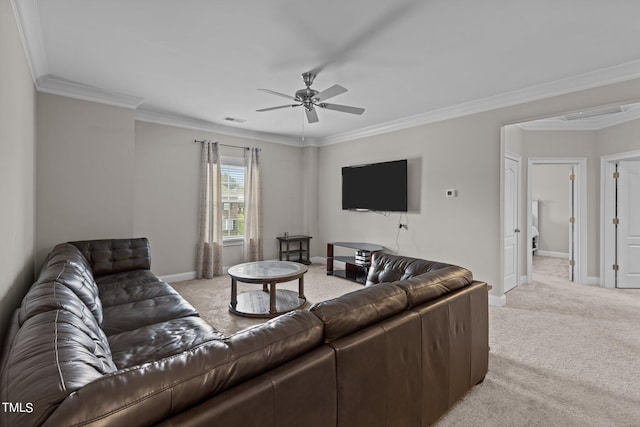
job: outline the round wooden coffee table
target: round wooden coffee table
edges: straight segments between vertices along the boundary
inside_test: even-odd
[[[231,301],[229,305],[229,311],[235,314],[247,317],[262,318],[270,318],[302,307],[307,303],[304,294],[304,274],[309,270],[306,266],[300,263],[285,261],[259,261],[235,265],[229,269],[228,274],[232,278],[231,289]],[[263,284],[263,289],[237,294],[237,282]],[[280,289],[276,289],[276,284],[298,279],[298,292]]]

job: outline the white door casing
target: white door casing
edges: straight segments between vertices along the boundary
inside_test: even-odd
[[[520,180],[520,160],[518,156],[510,155],[505,155],[504,180],[504,287],[504,293],[510,290],[518,285],[519,280],[520,238],[519,198]]]
[[[576,214],[576,208],[575,203],[576,199],[575,190],[576,184],[575,186],[576,173],[577,173],[575,165],[570,165],[569,178],[569,206],[570,218],[568,218],[569,224],[569,263],[568,267],[570,271],[568,276],[570,281],[575,281],[576,274],[575,273],[575,254],[577,245]]]
[[[617,168],[619,175],[617,197],[617,216],[618,220],[617,233],[617,258],[616,263],[618,267],[616,284],[617,288],[640,288],[640,161],[620,161]]]

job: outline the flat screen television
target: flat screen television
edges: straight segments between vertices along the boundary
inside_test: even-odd
[[[342,210],[365,210],[399,212],[407,212],[407,160],[401,160],[346,167],[342,167]]]

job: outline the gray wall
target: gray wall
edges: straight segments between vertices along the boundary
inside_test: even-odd
[[[501,195],[503,159],[505,147],[501,142],[502,126],[545,117],[549,117],[603,105],[632,102],[640,99],[640,86],[637,81],[614,84],[454,119],[319,148],[319,241],[315,242],[318,252],[326,242],[343,240],[366,241],[377,243],[403,254],[456,263],[470,268],[477,279],[484,280],[493,285],[491,294],[498,298],[504,296],[502,280],[503,262],[501,255],[502,239],[502,204]],[[400,232],[396,243],[398,215],[388,217],[363,213],[345,212],[340,209],[340,168],[345,165],[392,159],[410,158],[410,204],[413,208],[407,215],[409,230]],[[446,188],[458,189],[458,198],[449,199],[443,197]]]
[[[36,257],[37,269],[54,244],[71,240],[144,236],[151,240],[153,269],[159,276],[194,272],[198,232],[197,227],[200,146],[193,139],[216,140],[224,144],[262,148],[261,157],[263,188],[263,224],[265,259],[278,258],[276,237],[285,231],[294,234],[303,233],[303,206],[309,206],[303,199],[302,183],[313,185],[313,168],[308,168],[307,180],[302,179],[305,160],[314,164],[313,151],[304,156],[303,148],[262,141],[136,121],[132,109],[40,93],[37,102],[38,119]],[[242,261],[242,246],[225,246],[222,262],[226,267]],[[243,149],[222,146],[222,156],[243,156]]]
[[[33,279],[35,233],[35,91],[22,46],[11,6],[10,0],[0,0],[0,198],[2,205],[0,209],[0,237],[2,241],[0,248],[0,343],[4,342],[5,332],[10,318]]]
[[[302,148],[268,142],[211,133],[144,122],[136,122],[135,171],[134,234],[147,237],[151,240],[153,270],[159,275],[170,275],[194,271],[198,234],[199,174],[201,145],[192,141],[207,139],[230,145],[258,147],[262,149],[260,153],[263,197],[264,259],[278,259],[276,237],[287,231],[291,234],[303,233],[303,173],[304,161]],[[242,262],[242,246],[225,246],[222,260],[224,267]],[[221,146],[220,152],[222,156],[243,157],[243,149]]]
[[[127,237],[133,236],[134,164],[134,110],[54,95],[39,93],[37,97],[37,169],[36,262],[38,268],[48,252],[58,243],[76,240]]]

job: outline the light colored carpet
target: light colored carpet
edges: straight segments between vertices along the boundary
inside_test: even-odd
[[[567,280],[568,270],[566,260],[544,257],[534,257],[533,283],[521,285],[508,293],[506,307],[490,307],[490,347],[489,372],[484,382],[470,391],[437,425],[444,426],[640,426],[640,291],[611,289],[575,284]]]
[[[640,290],[612,290],[568,282],[564,260],[534,256],[534,283],[519,286],[507,294],[507,306],[490,308],[490,345],[489,372],[484,382],[475,387],[438,422],[440,426],[640,426]],[[229,313],[230,278],[175,283],[173,287],[195,306],[204,318],[224,333],[229,334],[265,320],[242,318]],[[323,265],[312,265],[304,280],[308,302],[322,301],[359,288],[358,284],[326,275]],[[296,290],[297,282],[290,282],[285,288]],[[243,285],[245,290],[256,289],[251,285]]]
[[[227,275],[205,280],[196,280],[172,283],[173,287],[186,299],[191,303],[205,320],[221,332],[228,335],[243,329],[266,321],[268,319],[258,319],[242,317],[229,312],[228,307],[230,299],[231,279]],[[307,308],[316,302],[324,301],[361,288],[362,285],[343,279],[326,275],[326,266],[322,264],[312,264],[304,277],[305,289],[305,295],[307,299]],[[261,289],[261,285],[246,284],[238,282],[238,294],[247,291]],[[277,289],[298,290],[298,280],[290,282],[277,284]]]

